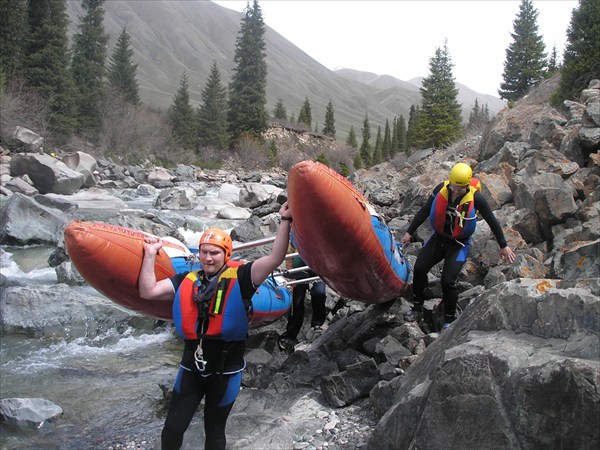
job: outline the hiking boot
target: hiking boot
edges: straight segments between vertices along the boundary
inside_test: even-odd
[[[285,337],[287,338],[280,338],[278,341],[278,345],[281,351],[287,351],[291,349],[293,350],[295,345],[295,339],[289,338]]]
[[[423,318],[423,309],[422,305],[413,305],[413,306],[404,316],[405,321],[410,322],[420,322]]]

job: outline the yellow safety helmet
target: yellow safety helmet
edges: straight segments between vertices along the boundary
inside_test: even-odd
[[[232,244],[232,239],[227,233],[220,229],[214,228],[210,228],[205,231],[200,238],[199,243],[199,247],[203,244],[210,244],[215,245],[223,249],[225,253],[225,263],[231,258],[233,245]]]
[[[470,184],[472,177],[472,169],[468,164],[464,163],[458,163],[453,166],[450,172],[449,179],[450,183],[459,186],[467,186]]]

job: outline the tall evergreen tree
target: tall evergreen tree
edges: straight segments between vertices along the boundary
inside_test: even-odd
[[[395,116],[392,123],[391,130],[392,134],[390,150],[390,159],[392,159],[399,151],[399,145],[398,136],[397,123],[398,119],[397,116]]]
[[[355,133],[353,125],[352,124],[346,140],[346,144],[354,149],[358,149],[358,143],[356,133]]]
[[[376,136],[375,144],[373,150],[371,160],[371,164],[374,165],[381,163],[383,161],[382,150],[382,141],[383,143],[382,135],[381,126],[378,126],[378,130]]]
[[[384,131],[384,135],[381,150],[382,156],[382,160],[385,161],[389,160],[392,152],[391,145],[392,143],[391,132],[388,118],[386,120]]]
[[[236,66],[233,70],[232,80],[229,86],[229,129],[232,142],[236,142],[243,133],[248,133],[262,140],[262,134],[267,128],[267,119],[268,115],[266,109],[267,98],[266,93],[267,78],[266,45],[264,37],[265,29],[262,13],[257,0],[254,0],[252,8],[248,6],[242,19],[240,31],[237,39],[234,60]]]
[[[108,69],[108,75],[109,83],[123,98],[127,102],[135,106],[140,104],[138,81],[136,75],[138,65],[133,62],[134,51],[131,44],[131,38],[124,26],[115,44]]]
[[[298,124],[304,124],[310,131],[311,129],[312,121],[311,106],[308,98],[306,96],[305,100],[300,109],[297,120]]]
[[[412,144],[428,147],[441,148],[453,142],[462,135],[461,114],[461,105],[457,102],[458,93],[452,72],[453,67],[446,42],[442,48],[436,48],[435,55],[430,61],[430,74],[423,79],[420,91],[422,99],[421,114],[416,141]]]
[[[69,66],[69,57],[67,31],[68,27],[68,17],[66,11],[66,0],[38,0],[29,2],[28,15],[29,37],[27,44],[24,75],[28,83],[41,95],[49,100],[51,116],[50,123],[59,133],[70,134],[73,130],[75,123],[75,106],[74,97],[75,89]]]
[[[333,105],[331,99],[330,99],[326,109],[325,116],[325,124],[323,130],[322,129],[323,134],[332,138],[335,139],[336,132],[335,125],[334,110]]]
[[[537,18],[538,12],[533,5],[531,0],[521,0],[519,12],[513,24],[514,29],[511,34],[513,41],[506,50],[506,59],[504,63],[503,81],[498,91],[500,98],[515,101],[527,94],[530,87],[540,82],[544,75],[546,62],[545,47],[542,38],[538,32]]]
[[[190,103],[189,87],[187,75],[185,69],[180,80],[180,86],[173,99],[173,103],[169,108],[167,114],[169,122],[172,128],[173,135],[181,147],[185,149],[194,149],[196,144],[197,131],[196,130],[196,120],[193,109]]]
[[[208,80],[201,94],[201,104],[198,111],[198,145],[206,147],[212,147],[223,150],[227,148],[229,142],[227,118],[227,96],[226,89],[221,82],[221,76],[215,60],[212,65]]]
[[[19,75],[23,66],[24,62],[26,47],[27,23],[27,0],[0,0],[0,73],[3,73],[9,81]]]
[[[412,150],[420,148],[419,144],[418,130],[420,127],[420,115],[421,117],[420,107],[416,105],[411,105],[409,113],[409,118],[407,128],[406,138],[407,152],[408,154],[412,153]]]
[[[361,146],[359,151],[360,157],[365,167],[370,167],[371,165],[372,151],[370,143],[371,133],[370,125],[367,112],[365,112],[365,117],[363,122],[362,133],[362,141]]]
[[[104,0],[83,0],[82,5],[85,15],[80,17],[79,30],[73,37],[73,52],[72,69],[73,77],[77,91],[77,111],[80,131],[95,133],[101,129],[102,119],[101,105],[105,94],[103,82],[107,52],[108,35],[104,32]]]
[[[560,70],[560,66],[558,60],[558,52],[555,44],[549,56],[546,73],[546,77],[550,77]]]
[[[553,98],[553,104],[562,104],[563,100],[568,99],[572,100],[577,99],[583,89],[587,88],[591,79],[600,79],[600,2],[596,0],[579,0],[579,6],[572,11],[570,24],[567,31],[567,42],[563,57],[561,82],[557,93]]]
[[[470,113],[468,122],[466,128],[467,131],[472,132],[479,132],[486,126],[489,121],[489,111],[487,105],[481,106],[480,107],[479,103],[477,98]]]
[[[278,98],[276,105],[273,111],[273,119],[285,122],[287,121],[287,111],[285,107],[281,98]]]
[[[397,121],[397,123],[398,147],[397,147],[399,152],[407,153],[408,148],[407,141],[407,127],[405,119],[402,114]]]

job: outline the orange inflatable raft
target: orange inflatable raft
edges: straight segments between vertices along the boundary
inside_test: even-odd
[[[142,262],[144,237],[149,235],[143,232],[123,227],[97,222],[79,222],[69,223],[64,232],[66,250],[72,262],[84,279],[93,287],[109,299],[120,305],[144,315],[172,321],[172,311],[173,301],[151,301],[139,297],[138,288],[138,278]],[[283,316],[289,310],[291,303],[291,293],[272,277],[260,285],[252,299],[253,305],[253,313],[249,326],[255,328],[269,323]],[[155,264],[155,273],[158,281],[177,274],[200,269],[200,264],[193,256],[193,252],[178,240],[170,237],[163,237],[163,250],[158,253]]]
[[[396,243],[389,228],[363,195],[345,178],[325,165],[311,161],[303,161],[294,166],[288,176],[288,199],[293,216],[292,230],[297,249],[304,262],[332,288],[343,297],[367,303],[382,303],[392,300],[402,292],[411,280],[412,268],[404,256],[400,245]]]

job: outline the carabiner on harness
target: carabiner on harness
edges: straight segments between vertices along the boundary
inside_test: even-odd
[[[196,368],[197,366],[198,371],[203,372],[206,368],[206,362],[203,357],[203,352],[201,347],[202,343],[202,341],[200,341],[196,350],[194,353],[194,357]]]

